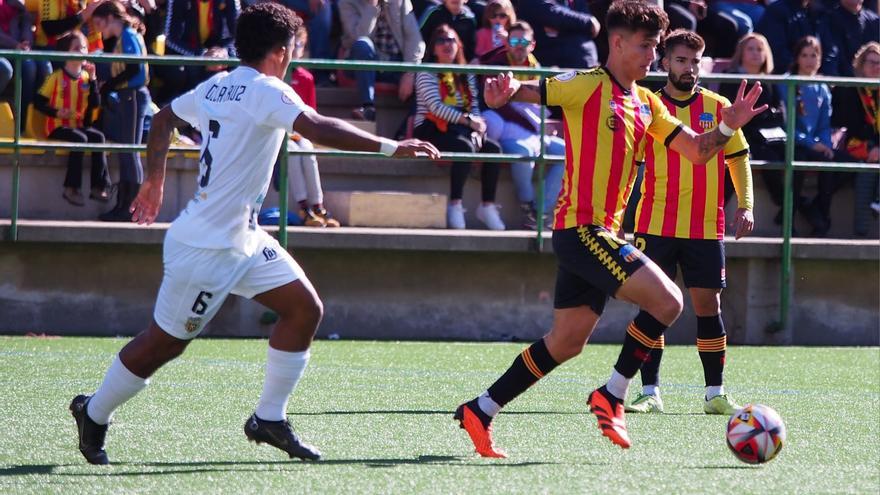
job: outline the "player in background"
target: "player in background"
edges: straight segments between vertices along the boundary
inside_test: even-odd
[[[657,96],[634,83],[646,75],[656,55],[656,49],[669,24],[665,12],[655,5],[633,0],[616,2],[610,6],[605,24],[609,38],[609,57],[607,65],[590,71],[570,72],[539,81],[517,81],[510,73],[486,79],[485,100],[494,109],[511,100],[563,107],[566,148],[566,170],[555,216],[553,243],[558,262],[553,326],[547,335],[522,352],[505,373],[480,396],[457,407],[454,417],[468,433],[479,454],[489,457],[507,456],[495,448],[491,435],[491,422],[500,409],[562,363],[580,354],[594,329],[609,296],[638,305],[642,309],[628,328],[623,347],[608,382],[588,395],[587,401],[603,435],[624,449],[631,445],[625,424],[624,403],[629,383],[667,328],[678,318],[682,308],[682,293],[662,270],[634,247],[616,237],[635,176],[637,157],[643,156],[648,134],[699,165],[719,154],[734,132],[767,107],[753,107],[762,90],[759,82],[746,94],[743,80],[735,103],[721,110],[722,121],[713,131],[699,134],[672,117]]]
[[[729,170],[736,191],[738,204],[733,223],[737,240],[753,230],[753,188],[749,159],[749,148],[742,131],[738,130],[721,151],[704,164],[695,164],[649,135],[646,146],[645,171],[635,222],[635,246],[651,259],[674,281],[679,266],[697,318],[697,348],[703,367],[706,388],[704,410],[707,414],[732,415],[740,407],[724,392],[723,375],[726,353],[726,335],[721,317],[720,292],[726,286],[724,240],[725,225],[724,206],[725,165]],[[656,93],[671,114],[699,133],[711,132],[721,120],[721,110],[731,104],[726,98],[697,85],[700,74],[700,63],[705,46],[704,40],[696,33],[679,29],[666,36],[664,43],[663,67],[668,71],[667,85]],[[643,392],[624,410],[628,412],[663,412],[663,405],[659,388],[659,369],[664,347],[662,335],[641,368]]]
[[[203,132],[197,193],[167,231],[163,252],[164,274],[151,325],[122,348],[94,396],[77,395],[69,406],[78,426],[79,450],[91,464],[109,464],[103,444],[112,413],[146,386],[151,375],[166,363],[179,356],[216,313],[229,293],[255,299],[280,316],[270,335],[264,386],[254,414],[246,421],[244,431],[249,440],[272,445],[295,457],[315,460],[321,456],[317,449],[299,440],[286,419],[286,405],[309,360],[309,347],[322,316],[322,303],[305,274],[287,251],[255,223],[269,184],[274,163],[287,132],[297,132],[311,140],[338,149],[379,152],[396,157],[411,157],[420,153],[439,159],[439,153],[431,144],[415,140],[398,142],[380,138],[336,119],[321,116],[301,101],[292,88],[281,80],[291,60],[296,32],[304,27],[295,13],[277,4],[266,2],[247,7],[238,18],[235,43],[242,65],[231,72],[221,72],[176,99],[154,117],[147,150],[148,176],[130,210],[136,223],[149,224],[155,220],[162,203],[166,161],[173,130],[191,124]]]

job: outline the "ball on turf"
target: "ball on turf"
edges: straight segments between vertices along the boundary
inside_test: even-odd
[[[786,440],[786,428],[779,414],[770,407],[758,404],[747,404],[731,416],[728,422],[726,438],[728,446],[735,456],[742,461],[751,464],[760,464],[772,460],[781,450]]]

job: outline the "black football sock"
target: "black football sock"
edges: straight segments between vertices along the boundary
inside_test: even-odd
[[[726,334],[720,314],[715,316],[703,317],[697,317],[697,347],[703,367],[706,386],[721,386],[723,382],[723,373],[726,356]]]
[[[642,309],[628,327],[623,347],[614,368],[626,378],[632,378],[649,357],[652,350],[661,346],[661,338],[667,327]]]
[[[507,404],[559,365],[551,356],[542,338],[533,344],[519,355],[505,373],[494,383],[487,390],[489,397],[501,407]]]

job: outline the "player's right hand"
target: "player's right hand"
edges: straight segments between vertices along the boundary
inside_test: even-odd
[[[158,215],[163,199],[163,185],[155,186],[148,180],[143,183],[137,196],[132,203],[129,210],[132,215],[132,221],[142,225],[148,225],[153,223]]]
[[[406,139],[408,140],[399,141],[398,146],[395,152],[392,156],[397,158],[410,157],[415,157],[420,153],[425,154],[430,158],[435,160],[440,158],[440,152],[432,143],[416,139]]]
[[[488,106],[492,108],[498,108],[503,106],[508,103],[514,94],[519,90],[520,84],[519,80],[515,79],[510,71],[493,77],[487,77],[484,86],[484,98]]]

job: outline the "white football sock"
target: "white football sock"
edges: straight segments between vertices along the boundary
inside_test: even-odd
[[[724,386],[723,385],[719,386],[706,386],[706,400],[709,400],[717,396],[724,394]]]
[[[262,420],[271,421],[280,421],[286,418],[286,407],[289,398],[301,377],[309,361],[310,351],[294,352],[282,351],[269,347],[267,356],[265,380],[262,393],[256,408],[256,416]]]
[[[606,384],[606,389],[614,396],[624,401],[626,398],[631,378],[626,378],[615,369],[613,369],[611,376]]]
[[[478,397],[478,405],[482,411],[490,417],[494,417],[500,410],[501,406],[498,404],[488,395],[488,390]]]
[[[113,413],[117,408],[137,394],[148,385],[149,381],[134,374],[123,364],[117,355],[107,372],[101,385],[87,403],[87,415],[96,423],[102,425],[108,424]]]
[[[660,392],[659,385],[644,385],[643,388],[643,394],[658,397],[660,396]]]

